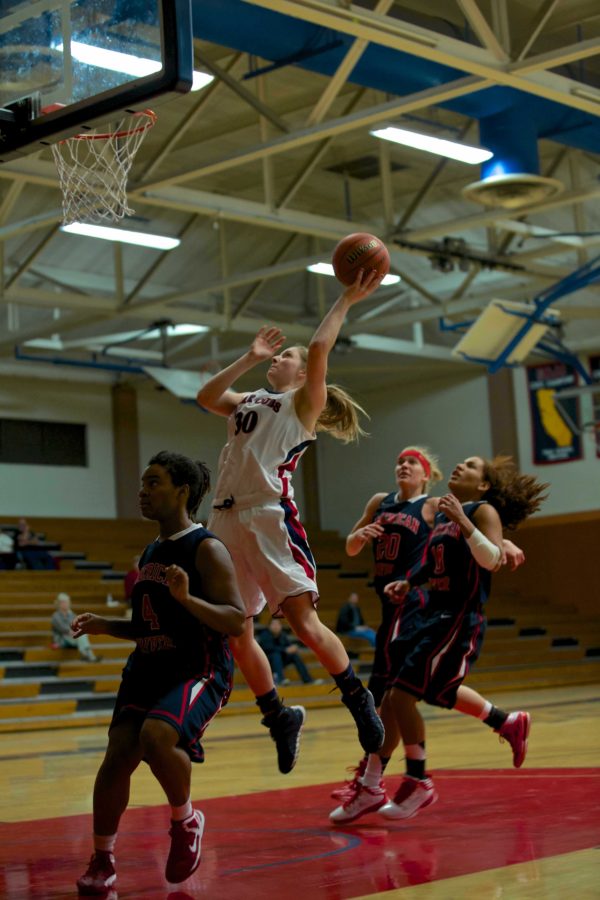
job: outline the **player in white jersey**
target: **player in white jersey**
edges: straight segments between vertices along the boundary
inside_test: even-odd
[[[341,640],[319,620],[316,610],[317,592],[314,561],[293,500],[291,477],[301,455],[320,429],[348,442],[361,434],[357,405],[341,388],[326,384],[327,360],[350,306],[370,295],[381,281],[376,271],[361,271],[354,284],[345,289],[317,329],[308,348],[292,347],[280,352],[285,339],[279,328],[265,327],[259,331],[248,352],[212,378],[198,393],[198,403],[205,409],[228,418],[228,439],[221,456],[209,529],[224,541],[232,556],[248,616],[255,616],[267,603],[273,616],[284,616],[299,639],[312,650],[340,688],[343,700],[356,721],[362,747],[378,749],[385,735],[370,694],[355,674]],[[267,656],[255,640],[251,626],[241,638],[231,640],[233,653],[264,717],[263,722],[276,742],[280,772],[289,772],[295,764],[305,712],[302,707],[283,707],[277,694]],[[266,377],[271,387],[243,394],[230,389],[236,380],[259,363],[273,358]]]

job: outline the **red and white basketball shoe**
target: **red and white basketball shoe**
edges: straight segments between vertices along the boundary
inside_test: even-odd
[[[171,837],[171,846],[165,870],[165,876],[167,881],[174,884],[182,882],[189,878],[198,867],[201,860],[201,841],[203,833],[205,820],[203,813],[197,810],[188,818],[182,821],[172,821],[169,833]]]
[[[528,747],[528,738],[531,722],[531,718],[529,712],[518,711],[510,713],[502,726],[497,732],[500,736],[501,741],[505,740],[510,744],[513,754],[513,763],[514,767],[519,768],[525,760]]]
[[[351,795],[347,796],[343,803],[332,812],[329,817],[330,821],[336,824],[345,824],[350,823],[367,814],[378,810],[388,802],[383,780],[375,787],[368,787],[360,782],[357,783],[356,789]]]
[[[85,895],[106,895],[109,890],[113,887],[116,881],[115,859],[113,854],[107,851],[100,851],[96,850],[92,856],[85,874],[78,879],[76,884],[80,894]]]
[[[422,809],[436,802],[438,798],[433,782],[429,777],[421,780],[405,775],[393,799],[379,810],[380,814],[387,819],[406,819],[414,816]]]
[[[353,773],[353,777],[345,781],[343,785],[333,790],[330,795],[334,799],[344,800],[349,796],[353,796],[356,791],[357,786],[366,769],[367,759],[363,758],[356,767],[349,767],[346,771]]]

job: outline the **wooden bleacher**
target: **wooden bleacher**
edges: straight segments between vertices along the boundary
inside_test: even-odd
[[[29,519],[31,526],[61,544],[65,552],[84,554],[84,562],[106,564],[99,568],[78,568],[79,559],[62,559],[60,571],[0,571],[0,732],[108,723],[124,663],[133,645],[104,636],[91,637],[95,652],[103,658],[97,664],[80,661],[77,651],[51,649],[50,621],[57,592],[68,591],[75,611],[107,612],[106,599],[109,592],[120,605],[109,608],[110,615],[125,615],[122,576],[134,556],[157,533],[154,524],[140,521]],[[591,608],[574,601],[572,575],[568,588],[555,581],[552,593],[548,583],[536,576],[536,567],[544,565],[545,554],[555,552],[540,537],[538,522],[529,541],[525,528],[517,541],[525,547],[529,561],[518,573],[497,575],[488,611],[489,625],[482,656],[466,683],[493,697],[503,690],[597,683],[600,672],[600,622]],[[311,541],[319,567],[320,616],[327,625],[334,626],[339,608],[353,589],[360,594],[362,611],[368,624],[377,627],[380,603],[369,585],[370,558],[367,552],[351,559],[345,556],[342,539],[334,533],[322,533]],[[302,654],[314,678],[327,679],[324,685],[305,685],[293,682],[285,688],[285,701],[310,707],[335,705],[340,701],[324,671],[309,649]],[[235,688],[224,714],[256,712],[254,698],[236,671]],[[344,639],[358,671],[367,679],[374,652],[365,641]],[[553,519],[549,533],[554,534],[564,555],[564,529],[556,531]]]

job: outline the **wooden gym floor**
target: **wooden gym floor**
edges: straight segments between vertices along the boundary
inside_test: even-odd
[[[288,777],[277,772],[273,745],[255,715],[221,716],[210,727],[205,738],[206,764],[193,767],[193,798],[206,815],[202,865],[192,878],[175,890],[162,877],[168,849],[168,812],[161,790],[144,764],[134,776],[130,807],[123,818],[117,847],[118,895],[122,900],[165,898],[172,900],[255,900],[267,896],[291,900],[346,900],[352,898],[419,900],[594,898],[600,897],[597,841],[600,823],[598,690],[592,687],[571,687],[526,693],[501,693],[493,697],[502,708],[528,708],[533,720],[528,757],[522,770],[513,770],[509,748],[482,724],[453,712],[427,708],[429,765],[440,795],[438,803],[407,823],[388,823],[373,814],[342,828],[329,827],[328,814],[336,804],[328,795],[360,757],[351,721],[345,708],[309,710],[299,763]],[[0,897],[6,900],[57,900],[78,895],[74,885],[91,853],[91,803],[93,780],[105,747],[105,728],[84,728],[0,735]],[[401,757],[392,760],[387,775],[388,788],[394,792],[402,767]]]

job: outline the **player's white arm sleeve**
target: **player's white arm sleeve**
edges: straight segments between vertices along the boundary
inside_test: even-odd
[[[475,528],[471,535],[466,539],[474,558],[479,565],[488,570],[494,570],[501,558],[501,552],[500,548],[488,539],[479,529]]]

